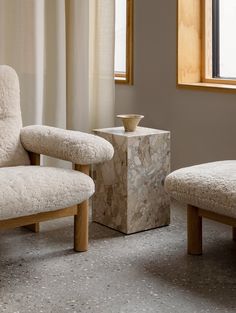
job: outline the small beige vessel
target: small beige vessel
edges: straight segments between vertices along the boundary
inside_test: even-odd
[[[145,117],[143,115],[133,114],[124,114],[122,115],[117,115],[117,118],[121,118],[125,129],[125,132],[134,132],[136,129],[141,119]]]

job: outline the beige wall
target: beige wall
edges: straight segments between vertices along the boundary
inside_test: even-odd
[[[135,0],[135,45],[134,86],[128,86],[116,85],[116,113],[141,113],[145,115],[142,125],[157,128],[171,130],[172,138],[172,169],[192,164],[223,159],[236,159],[236,94],[219,93],[196,90],[184,90],[176,89],[176,0]]]

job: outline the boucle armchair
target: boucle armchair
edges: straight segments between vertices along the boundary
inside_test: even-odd
[[[196,255],[202,254],[202,217],[206,218],[232,226],[233,234],[233,239],[236,240],[236,161],[232,161],[222,161],[214,162],[183,168],[175,171],[168,175],[165,181],[165,189],[173,198],[183,203],[187,204],[187,216],[188,248],[188,253]]]
[[[113,148],[109,142],[99,137],[81,132],[59,129],[52,127],[35,125],[22,128],[20,105],[20,94],[19,83],[17,75],[11,67],[3,65],[0,68],[0,229],[4,229],[25,226],[35,231],[39,231],[39,222],[67,216],[74,216],[74,251],[86,251],[88,246],[88,199],[94,192],[94,182],[89,176],[89,165],[111,159],[113,155]],[[74,170],[40,166],[40,154],[70,161],[74,164]]]

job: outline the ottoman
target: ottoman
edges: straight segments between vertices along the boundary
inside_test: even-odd
[[[233,226],[233,239],[236,240],[236,161],[232,160],[227,161],[223,161],[207,163],[184,168],[175,171],[168,175],[165,181],[165,189],[171,197],[183,203],[187,204],[187,217],[188,249],[188,253],[196,255],[202,254],[202,217],[210,219]]]

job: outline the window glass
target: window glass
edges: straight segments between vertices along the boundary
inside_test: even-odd
[[[236,28],[236,0],[220,0],[218,5],[219,11],[218,15],[219,29],[219,42],[218,46],[219,51],[218,55],[219,59],[218,63],[219,65],[219,77],[226,78],[236,78],[236,38],[235,34]]]
[[[116,0],[115,3],[115,12],[116,10],[115,17],[115,73],[126,73],[126,20],[126,12],[127,0]]]

